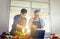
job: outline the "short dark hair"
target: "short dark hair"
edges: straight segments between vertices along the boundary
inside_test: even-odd
[[[27,11],[26,9],[21,9],[21,13],[23,14],[28,12]]]
[[[40,12],[40,8],[39,10],[35,10],[34,13],[39,12]]]

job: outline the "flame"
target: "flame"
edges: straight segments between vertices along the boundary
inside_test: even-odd
[[[29,23],[29,17],[28,17],[26,25],[26,33],[29,34],[30,34],[30,30]]]
[[[27,21],[26,25],[26,33],[24,28],[22,28],[22,32],[28,34],[30,34],[30,28],[28,24],[29,21]]]
[[[23,33],[25,33],[24,27],[22,30]]]

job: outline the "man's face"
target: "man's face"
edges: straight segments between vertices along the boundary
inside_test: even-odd
[[[40,16],[39,15],[39,12],[35,12],[34,15],[36,17]]]
[[[23,19],[26,15],[26,13],[22,14],[21,15]]]

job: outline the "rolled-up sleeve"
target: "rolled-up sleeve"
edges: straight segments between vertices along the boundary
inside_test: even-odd
[[[40,19],[40,25],[41,27],[45,26],[45,23],[43,19]]]

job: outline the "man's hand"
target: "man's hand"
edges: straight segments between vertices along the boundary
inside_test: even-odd
[[[18,24],[16,26],[17,31],[18,30],[22,30],[23,28],[26,29],[26,26],[22,26]]]
[[[35,24],[34,26],[33,23],[30,28],[32,29],[37,28]]]
[[[16,28],[22,28],[22,26],[18,24],[17,23]]]
[[[22,28],[22,26],[18,24],[17,23],[16,28],[19,32]]]

